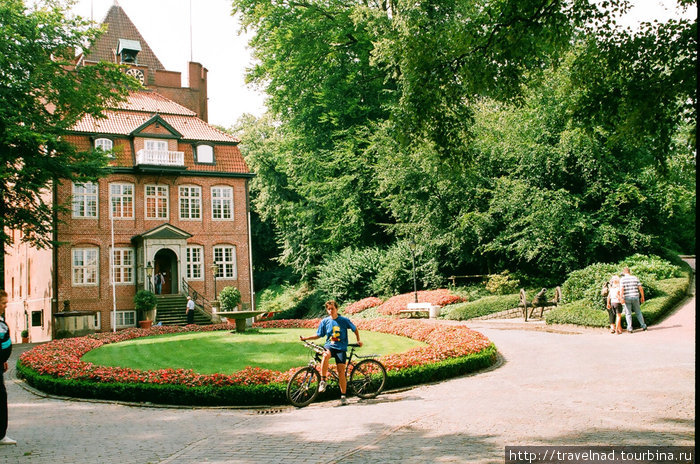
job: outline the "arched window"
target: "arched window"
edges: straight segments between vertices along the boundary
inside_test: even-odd
[[[99,138],[95,140],[95,149],[107,152],[111,151],[113,148],[113,142],[111,139],[103,138]]]

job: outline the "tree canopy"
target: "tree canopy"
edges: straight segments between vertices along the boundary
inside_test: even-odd
[[[136,81],[122,72],[119,66],[106,63],[74,68],[75,50],[88,48],[99,32],[83,19],[67,15],[70,2],[55,0],[42,1],[29,10],[22,0],[3,0],[0,5],[0,235],[3,245],[13,241],[8,229],[22,230],[22,240],[41,246],[48,244],[51,240],[53,201],[47,189],[53,181],[67,180],[86,181],[99,175],[106,162],[105,154],[99,151],[82,153],[64,139],[67,130],[87,113],[99,118],[104,107],[125,97],[128,90],[136,88]]]
[[[614,19],[630,5],[624,0],[605,2],[541,0],[339,1],[233,0],[234,10],[255,33],[251,43],[258,61],[247,77],[267,92],[269,114],[242,127],[243,151],[257,175],[252,202],[263,220],[274,227],[280,262],[311,278],[321,263],[345,249],[384,246],[411,239],[420,245],[423,259],[438,262],[445,274],[459,271],[498,272],[505,269],[550,277],[597,262],[615,260],[634,252],[694,249],[695,205],[696,21],[678,20],[643,25],[638,31],[617,28]]]

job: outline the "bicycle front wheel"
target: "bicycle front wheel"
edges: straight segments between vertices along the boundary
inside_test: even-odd
[[[305,367],[295,373],[288,383],[287,388],[287,398],[291,404],[300,408],[308,405],[314,400],[318,393],[320,378],[318,371],[312,367]]]
[[[364,399],[374,398],[382,392],[386,385],[387,379],[387,374],[385,368],[379,361],[372,359],[366,359],[356,364],[353,369],[350,376],[350,385],[357,396]]]

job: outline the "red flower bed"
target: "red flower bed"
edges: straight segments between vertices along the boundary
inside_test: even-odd
[[[462,297],[451,294],[448,289],[437,289],[435,290],[418,291],[417,294],[419,302],[431,303],[432,305],[441,306],[466,301]],[[378,310],[380,314],[387,315],[398,315],[400,310],[406,309],[407,304],[414,302],[415,294],[412,292],[394,296],[379,306]]]
[[[114,333],[101,333],[78,338],[56,340],[36,347],[20,356],[21,363],[41,374],[70,379],[104,382],[171,384],[190,386],[214,386],[267,384],[273,382],[286,382],[297,367],[284,373],[255,367],[248,367],[232,374],[201,374],[185,369],[163,369],[151,371],[144,371],[128,368],[98,366],[80,360],[84,354],[103,345],[152,335],[188,332],[204,332],[231,329],[226,323],[217,325],[177,327],[165,326],[146,329],[129,329]],[[388,370],[397,370],[479,352],[492,344],[484,335],[463,326],[448,326],[429,321],[382,319],[357,321],[358,329],[399,335],[425,342],[428,346],[415,348],[403,353],[385,356],[380,358]],[[255,327],[268,328],[305,328],[316,329],[318,320],[277,320],[258,323]]]
[[[431,321],[392,319],[383,318],[356,321],[357,329],[403,336],[427,343],[428,346],[414,348],[403,353],[384,356],[380,359],[388,370],[397,370],[440,361],[451,358],[460,357],[479,352],[491,345],[491,341],[482,334],[461,325],[446,325]],[[262,322],[256,325],[262,328],[294,328],[299,327],[316,328],[320,320],[280,320]]]
[[[361,312],[367,309],[378,306],[382,304],[382,300],[376,297],[367,297],[351,304],[346,307],[343,311],[346,314],[356,314]]]

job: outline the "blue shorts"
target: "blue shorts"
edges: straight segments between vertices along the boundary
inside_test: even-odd
[[[336,362],[336,364],[345,364],[347,361],[347,352],[344,350],[340,350],[330,347],[326,347],[325,349],[329,351]]]

